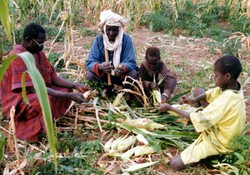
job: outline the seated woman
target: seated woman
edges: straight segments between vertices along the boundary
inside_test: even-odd
[[[10,111],[13,105],[16,108],[14,120],[16,129],[16,136],[20,139],[32,141],[38,141],[38,135],[45,133],[45,125],[41,108],[36,93],[35,93],[32,81],[29,75],[27,73],[25,80],[26,91],[29,102],[27,105],[23,100],[22,95],[22,74],[27,71],[26,66],[22,59],[18,57],[11,63],[0,84],[0,96],[3,110],[7,117],[10,118]],[[44,28],[37,24],[31,23],[25,27],[23,35],[22,43],[15,46],[13,50],[8,54],[11,55],[21,53],[27,51],[31,53],[35,60],[36,66],[44,79],[49,97],[53,119],[57,119],[64,114],[70,105],[72,100],[80,103],[85,102],[88,100],[83,98],[83,94],[80,93],[89,90],[88,86],[72,82],[58,76],[55,70],[46,57],[43,51],[44,43],[46,36]],[[77,89],[81,92],[72,92],[73,89]]]

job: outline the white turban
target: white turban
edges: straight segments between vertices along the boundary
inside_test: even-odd
[[[100,21],[99,26],[102,30],[105,24],[111,26],[120,26],[124,27],[128,21],[127,19],[123,17],[118,14],[113,12],[110,10],[105,10],[101,12],[100,17]]]
[[[123,28],[127,22],[128,22],[126,18],[123,17],[118,14],[113,12],[110,10],[106,10],[100,13],[100,21],[99,26],[103,31],[103,40],[105,48],[110,51],[114,51],[113,58],[113,63],[114,67],[117,67],[119,65],[120,61],[120,56],[122,47],[123,29]],[[110,42],[106,33],[106,25],[111,26],[118,26],[119,28],[119,32],[116,38],[115,42]]]

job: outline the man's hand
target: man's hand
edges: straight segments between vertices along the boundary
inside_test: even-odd
[[[111,62],[104,62],[98,65],[98,69],[104,71],[106,73],[110,73],[112,68]]]
[[[115,69],[114,72],[115,76],[119,77],[120,76],[125,72],[125,68],[124,65],[120,64],[122,65],[118,65]]]

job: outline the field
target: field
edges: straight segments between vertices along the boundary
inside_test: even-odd
[[[169,114],[161,114],[152,107],[144,108],[136,103],[121,101],[116,107],[112,105],[115,99],[104,100],[97,95],[87,104],[74,104],[67,114],[56,122],[56,136],[58,140],[57,155],[58,165],[57,174],[110,174],[159,175],[168,174],[172,175],[229,174],[235,175],[248,174],[250,162],[249,151],[250,142],[249,135],[249,124],[242,136],[233,143],[237,146],[236,154],[230,154],[223,158],[217,157],[211,160],[204,161],[179,172],[173,172],[169,167],[168,163],[171,157],[178,153],[189,144],[197,136],[190,122]],[[247,113],[247,121],[250,122],[250,91],[249,87],[250,62],[249,43],[250,39],[247,32],[249,28],[224,30],[233,26],[233,21],[219,20],[218,25],[211,24],[211,29],[207,27],[202,28],[203,23],[193,23],[185,28],[176,23],[176,29],[168,26],[159,26],[160,21],[146,20],[137,14],[133,17],[135,21],[125,29],[132,37],[136,53],[137,62],[139,66],[145,55],[145,51],[148,46],[156,46],[160,48],[162,59],[177,78],[178,83],[174,93],[172,103],[178,103],[179,94],[189,93],[195,87],[202,87],[206,89],[214,86],[213,71],[213,64],[217,58],[226,53],[236,54],[239,58],[243,65],[243,72],[239,79],[244,91]],[[53,26],[43,21],[47,29],[48,39],[45,44],[45,51],[50,61],[56,68],[60,75],[73,81],[84,82],[85,69],[84,64],[92,42],[99,31],[97,27],[98,16],[90,13],[82,22],[77,14],[72,23],[66,20],[61,32],[60,24]],[[1,125],[1,130],[7,138],[0,170],[1,174],[56,174],[52,156],[49,151],[48,141],[46,137],[40,143],[28,143],[20,140],[16,141],[9,126],[9,122],[0,109]],[[113,138],[114,140],[123,136],[135,136],[142,133],[156,152],[139,156],[132,156],[130,161],[123,160],[118,156],[108,154],[103,147],[107,141]],[[164,125],[164,128],[151,130],[151,132],[158,134],[158,136],[146,134],[141,130],[142,126],[133,125],[125,120],[136,115],[143,119],[147,118],[159,124]],[[158,161],[156,164],[133,172],[124,171],[129,165]],[[4,55],[10,50],[11,46],[7,47],[6,41],[1,40],[5,45],[1,47]],[[22,31],[21,22],[17,22],[15,29],[16,35]],[[130,15],[120,3],[117,7],[122,7],[118,11],[123,11],[128,16]],[[103,88],[94,86],[100,93]],[[128,148],[136,147],[139,143],[135,143]],[[215,37],[215,33],[225,35],[216,35],[219,39]],[[188,8],[188,4],[185,9],[191,13]],[[79,5],[82,1],[74,2]],[[87,21],[89,16],[94,17]],[[159,15],[157,19],[164,18]],[[140,25],[138,24],[136,20],[140,20]],[[102,5],[106,5],[102,2],[98,1]],[[161,2],[151,1],[157,4]],[[249,24],[246,18],[245,24]],[[199,28],[200,32],[195,33]]]

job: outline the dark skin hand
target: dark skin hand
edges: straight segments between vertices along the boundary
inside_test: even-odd
[[[116,69],[114,70],[115,76],[119,77],[120,76],[125,72],[125,70],[124,65],[118,65]]]
[[[78,103],[81,103],[89,101],[83,97],[83,93],[91,89],[86,85],[81,84],[77,83],[74,83],[63,78],[58,76],[58,77],[54,78],[52,83],[55,85],[61,86],[63,87],[76,89],[80,92],[64,92],[55,90],[48,87],[47,86],[48,94],[52,96],[64,98],[68,98]]]
[[[98,65],[98,69],[104,71],[106,73],[110,73],[112,69],[112,65],[111,62],[104,62]]]
[[[87,85],[76,83],[75,85],[75,89],[79,90],[81,93],[85,93],[85,92],[90,90],[90,89]]]
[[[47,88],[48,92],[49,95],[63,98],[68,98],[78,103],[88,102],[86,101],[88,100],[84,98],[82,93],[78,92],[63,92],[59,91],[49,88]]]
[[[164,103],[165,103],[170,99],[168,99],[164,96],[162,94],[161,98],[161,102]]]
[[[155,90],[159,89],[158,85],[156,83],[152,82],[151,81],[149,87],[151,90]]]
[[[78,103],[88,102],[88,99],[86,99],[83,97],[83,93],[81,92],[63,92],[52,89],[47,87],[47,89],[48,95],[55,96],[55,97],[68,98]],[[35,93],[35,91],[34,87],[31,87],[27,88],[27,91],[29,91],[29,93]]]
[[[156,105],[156,108],[161,112],[171,111],[175,112],[180,115],[186,118],[190,119],[190,113],[187,112],[179,109],[177,108],[175,108],[171,105],[167,103],[164,103]]]

